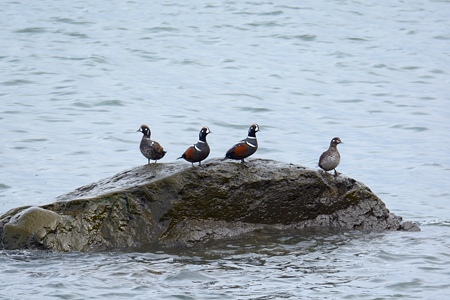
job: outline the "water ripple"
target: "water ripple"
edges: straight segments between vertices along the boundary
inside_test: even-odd
[[[4,190],[5,189],[10,189],[11,187],[5,184],[1,183],[0,184],[0,189]]]
[[[20,33],[18,34],[25,33],[44,33],[48,31],[48,29],[47,28],[39,27],[29,27],[27,28],[22,29],[18,30],[15,30],[14,33]]]
[[[75,20],[71,18],[55,17],[50,18],[51,22],[52,21],[69,24],[74,25],[78,25],[83,26],[88,25],[92,25],[96,24],[94,22],[84,21]]]
[[[22,79],[15,79],[17,80],[13,80],[2,82],[1,84],[5,86],[11,86],[26,85],[35,83],[34,81]]]

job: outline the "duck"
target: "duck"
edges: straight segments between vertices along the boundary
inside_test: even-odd
[[[257,151],[258,147],[258,143],[256,138],[256,134],[259,130],[258,124],[252,124],[249,129],[247,138],[238,142],[225,153],[225,159],[229,159],[240,160],[243,165],[245,162],[245,158],[246,158],[252,155]]]
[[[158,142],[151,140],[151,131],[149,127],[143,123],[137,131],[138,132],[142,132],[143,134],[140,144],[140,150],[144,157],[148,158],[148,164],[150,164],[150,160],[154,160],[156,164],[156,162],[165,156],[166,152],[163,148]]]
[[[199,135],[199,139],[197,143],[187,148],[185,152],[179,157],[176,159],[184,159],[187,161],[192,163],[192,167],[194,167],[194,163],[199,162],[198,166],[201,167],[201,161],[205,160],[209,156],[210,152],[210,148],[206,140],[206,136],[211,132],[209,127],[205,126],[200,129]]]
[[[320,155],[318,166],[326,172],[333,170],[334,170],[334,176],[338,176],[339,173],[335,170],[340,163],[340,154],[337,148],[337,145],[343,143],[339,137],[335,137],[331,140],[329,148]]]

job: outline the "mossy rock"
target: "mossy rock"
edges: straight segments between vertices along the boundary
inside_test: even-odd
[[[80,188],[72,192],[58,197],[54,203],[37,208],[24,208],[12,210],[0,217],[0,232],[3,248],[9,249],[26,248],[49,249],[59,251],[74,251],[150,249],[169,247],[190,246],[200,242],[234,236],[260,229],[279,229],[313,227],[326,227],[368,230],[420,230],[416,224],[409,222],[402,222],[402,218],[390,213],[383,202],[363,184],[344,176],[335,177],[321,171],[307,169],[301,166],[268,160],[257,159],[251,160],[244,165],[238,163],[213,159],[204,163],[202,168],[192,168],[189,164],[173,163],[143,165]],[[13,237],[10,230],[19,221],[29,224],[28,218],[36,218],[33,214],[38,214],[41,221],[33,224],[34,229],[21,232],[19,239]]]

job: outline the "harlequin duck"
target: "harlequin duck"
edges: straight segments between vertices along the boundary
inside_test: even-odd
[[[334,174],[336,177],[339,173],[334,169],[339,165],[340,161],[340,154],[337,148],[338,144],[342,143],[342,142],[339,137],[334,137],[331,141],[328,150],[322,153],[319,159],[319,167],[326,171],[334,170]]]
[[[192,163],[192,166],[194,166],[194,162],[199,162],[199,166],[201,166],[201,161],[207,158],[210,152],[210,148],[206,140],[206,136],[211,132],[207,126],[205,126],[200,130],[199,135],[199,140],[195,145],[191,146],[179,157],[177,159],[183,158],[187,161]]]
[[[259,130],[259,126],[256,124],[252,124],[249,129],[247,138],[239,142],[227,151],[225,155],[225,159],[230,159],[241,160],[242,165],[245,161],[243,160],[255,153],[258,148],[258,142],[257,144],[256,134]]]
[[[143,136],[140,143],[140,150],[143,155],[148,159],[148,164],[150,164],[150,160],[155,160],[155,162],[160,159],[163,158],[166,153],[161,145],[157,142],[150,139],[151,133],[150,129],[147,125],[143,124],[137,131],[138,132],[142,132]]]

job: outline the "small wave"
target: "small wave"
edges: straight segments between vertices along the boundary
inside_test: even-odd
[[[253,95],[242,93],[233,93],[229,94],[222,94],[226,96],[239,97],[247,97],[254,98],[260,100],[264,100],[263,98]]]
[[[274,110],[266,108],[260,107],[239,107],[238,109],[242,111],[252,112],[256,113],[261,112],[270,112]]]
[[[450,36],[448,35],[436,35],[438,36],[434,36],[433,39],[444,40],[450,40]]]
[[[347,38],[347,40],[361,42],[365,42],[369,41],[368,39],[357,37],[351,37]]]
[[[28,139],[17,141],[20,142],[26,143],[35,142],[45,142],[49,141],[48,139],[44,138],[36,138],[32,139]]]
[[[420,226],[439,226],[446,227],[450,226],[450,219],[448,220],[427,220],[419,222],[418,222]]]
[[[4,190],[7,189],[11,188],[11,187],[5,184],[0,183],[0,189]]]
[[[280,10],[276,11],[274,11],[261,13],[258,15],[264,16],[268,16],[266,15],[272,16],[276,16],[284,14],[284,12]]]
[[[245,24],[248,26],[257,27],[276,27],[281,26],[278,22],[270,21],[264,21],[260,22],[253,22]]]
[[[94,106],[125,106],[122,101],[118,100],[106,100],[102,101],[99,102],[95,103],[94,102]]]
[[[165,26],[155,26],[157,27],[145,28],[145,30],[154,33],[160,33],[175,32],[179,32],[179,30],[177,28]]]
[[[16,33],[42,33],[47,32],[47,29],[43,27],[30,27],[26,28],[14,31]]]
[[[359,99],[347,99],[343,100],[335,100],[335,102],[342,103],[360,103],[365,102],[365,100]]]
[[[18,80],[12,80],[3,82],[0,84],[7,86],[11,86],[22,85],[31,84],[35,82],[33,81],[21,79],[16,79]]]
[[[315,41],[317,38],[317,36],[312,34],[305,34],[301,35],[276,35],[275,37],[277,38],[289,40],[296,39],[296,40],[309,41]]]
[[[57,22],[70,24],[75,25],[91,25],[96,23],[85,21],[77,21],[70,18],[66,18],[54,17],[55,18],[50,18],[50,20]]]
[[[75,32],[67,32],[69,33],[64,33],[64,35],[66,35],[70,37],[75,37],[84,39],[88,39],[89,37],[89,36],[83,33]]]
[[[397,125],[390,126],[390,128],[397,129],[401,129],[410,130],[418,132],[421,132],[429,130],[429,128],[420,126],[409,126],[406,124],[395,124]]]

